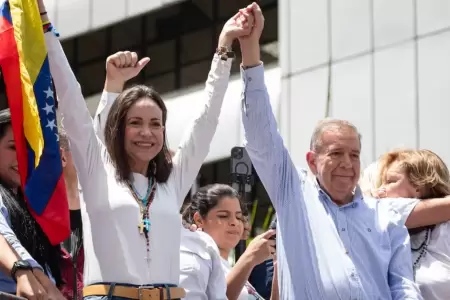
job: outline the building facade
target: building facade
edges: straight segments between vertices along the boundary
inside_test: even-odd
[[[433,149],[450,164],[450,136],[444,134],[450,123],[447,113],[450,109],[450,38],[450,2],[446,0],[402,0],[398,1],[376,0],[350,0],[342,1],[320,0],[281,0],[277,1],[260,1],[262,6],[267,6],[266,31],[272,31],[264,43],[270,44],[267,52],[273,54],[267,82],[280,125],[280,130],[296,164],[305,166],[305,153],[308,149],[312,128],[318,120],[327,116],[346,119],[355,123],[363,135],[363,163],[367,165],[385,151],[398,147],[416,147]],[[223,23],[243,2],[235,0],[204,0],[194,1],[158,0],[46,0],[48,10],[63,38],[67,41],[65,48],[70,56],[71,43],[84,44],[77,52],[80,57],[92,56],[100,50],[134,48],[141,42],[137,36],[146,34],[147,40],[158,39],[158,21],[170,28],[170,16],[185,19],[188,24],[199,18],[194,10],[201,11],[208,22],[193,27],[191,32],[177,32],[181,37],[181,58],[175,57],[177,39],[170,40],[169,32],[159,32],[167,39],[152,47],[151,40],[146,53],[153,59],[148,67],[149,79],[145,81],[156,86],[163,85],[170,114],[168,127],[170,144],[176,147],[181,137],[182,123],[190,119],[198,103],[202,80],[206,75],[215,40],[208,38],[211,48],[201,44],[205,34],[214,26],[216,36]],[[242,128],[239,121],[240,84],[237,77],[228,90],[221,121],[208,158],[208,163],[228,157],[230,147],[242,143]],[[100,60],[84,69],[83,64],[76,62],[78,73],[94,74],[82,82],[83,88],[89,88],[91,81],[102,81],[101,71],[107,53],[99,53]],[[174,81],[169,66],[177,63],[172,60],[180,60],[181,71],[188,79],[195,76],[195,80],[179,80],[187,83],[159,84],[163,82]],[[112,47],[99,47],[98,35],[86,36],[90,32],[108,30],[104,36],[111,35]],[[96,83],[87,100],[92,112],[97,104],[101,85]],[[184,61],[196,61],[183,69]]]
[[[363,138],[362,160],[366,166],[386,151],[398,147],[427,148],[436,152],[449,164],[450,160],[450,136],[446,133],[450,125],[448,114],[450,105],[450,0],[401,0],[397,1],[377,0],[279,0],[279,29],[281,81],[280,128],[295,163],[305,165],[305,154],[309,146],[309,138],[316,122],[327,115],[352,121],[361,131]]]

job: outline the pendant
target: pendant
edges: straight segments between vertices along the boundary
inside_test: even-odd
[[[145,226],[144,222],[142,221],[141,221],[138,226],[140,234],[144,234]]]
[[[144,227],[144,231],[145,233],[149,233],[151,225],[151,223],[149,219],[147,218],[146,217],[143,221]]]
[[[150,220],[148,218],[144,218],[146,219],[142,220],[140,224],[138,225],[139,231],[142,234],[148,234],[150,230],[151,224]]]

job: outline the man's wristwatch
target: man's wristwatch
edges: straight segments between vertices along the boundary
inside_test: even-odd
[[[19,260],[14,263],[12,268],[11,271],[11,276],[14,281],[17,281],[16,274],[19,271],[23,271],[21,270],[28,271],[32,271],[33,269],[31,265],[28,261],[24,260]]]

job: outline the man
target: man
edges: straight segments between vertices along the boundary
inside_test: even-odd
[[[273,203],[278,216],[277,245],[277,255],[279,270],[279,287],[281,299],[416,299],[422,299],[413,279],[408,231],[400,221],[400,216],[374,199],[363,198],[357,184],[359,178],[361,141],[357,130],[351,123],[341,120],[324,120],[318,124],[311,139],[311,147],[306,157],[309,167],[315,178],[310,178],[304,170],[296,170],[277,130],[277,125],[271,109],[269,98],[264,82],[264,71],[260,59],[259,39],[263,28],[263,16],[256,3],[247,8],[255,14],[255,25],[251,35],[240,40],[242,56],[244,87],[242,113],[246,139],[246,147],[257,172]]]

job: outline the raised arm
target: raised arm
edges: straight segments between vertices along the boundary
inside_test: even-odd
[[[275,117],[273,113],[268,93],[264,80],[264,69],[260,59],[260,54],[259,39],[264,25],[262,13],[258,5],[254,4],[251,8],[255,16],[255,25],[251,35],[240,40],[242,56],[242,69],[241,73],[243,82],[242,117],[245,131],[246,147],[253,164],[268,194],[276,209],[278,209],[282,200],[288,200],[281,196],[282,191],[291,190],[286,185],[299,180],[292,180],[292,177],[298,177],[298,174],[292,162],[289,154],[277,129],[277,125]]]
[[[197,118],[194,119],[193,125],[188,127],[176,153],[172,159],[174,168],[169,180],[175,181],[178,203],[180,208],[186,195],[193,183],[209,151],[211,141],[215,133],[222,104],[228,84],[232,60],[225,55],[221,56],[215,53],[211,66],[206,83],[203,96],[204,98],[202,107]],[[230,49],[234,39],[249,33],[251,28],[247,22],[253,22],[253,17],[249,20],[243,20],[243,24],[237,18],[240,14],[237,14],[225,24],[220,36],[218,44],[218,49],[224,53]]]
[[[94,128],[97,135],[103,144],[105,143],[104,138],[104,131],[107,117],[113,103],[120,93],[123,91],[125,83],[129,80],[137,76],[150,60],[150,58],[145,57],[138,61],[138,57],[136,52],[125,51],[123,52],[118,52],[108,57],[106,61],[106,78],[103,92],[94,117]]]
[[[99,171],[103,165],[101,157],[101,148],[95,133],[92,119],[82,94],[81,89],[65,55],[60,43],[55,34],[48,32],[45,37],[48,54],[50,69],[58,97],[59,105],[59,110],[62,114],[63,118],[63,124],[71,144],[71,150],[77,169],[81,183],[83,184],[82,180],[91,177],[92,173]],[[45,12],[45,7],[40,0],[40,10]],[[47,18],[44,13],[43,22]]]
[[[422,298],[418,287],[414,281],[412,262],[410,241],[408,232],[405,226],[404,227],[399,220],[399,223],[390,223],[388,230],[389,232],[392,255],[389,265],[388,272],[388,282],[391,292],[392,300],[398,300],[408,299],[415,300],[422,300]]]

